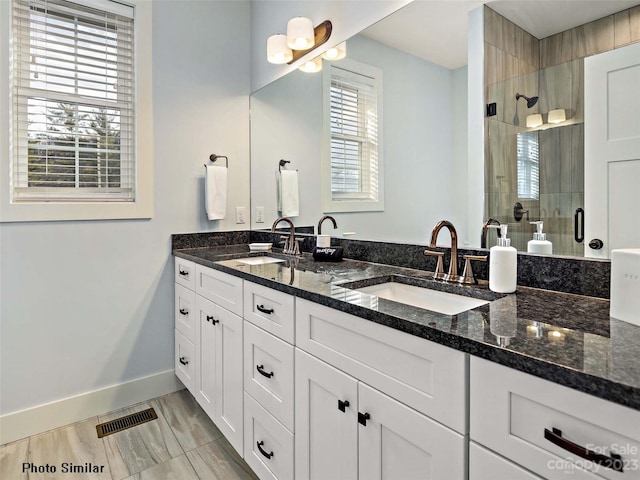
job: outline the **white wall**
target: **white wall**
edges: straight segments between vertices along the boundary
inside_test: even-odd
[[[316,26],[324,20],[331,20],[333,27],[332,35],[327,43],[305,57],[314,57],[328,48],[344,41],[413,0],[308,0],[304,1],[294,0],[252,0],[251,22],[252,40],[251,58],[252,70],[252,92],[256,91],[295,68],[301,63],[302,59],[291,66],[269,64],[266,59],[266,42],[268,37],[274,34],[285,33],[288,20],[293,17],[304,16],[310,18]]]
[[[466,203],[459,198],[466,188],[466,69],[449,70],[361,36],[356,36],[347,42],[348,58],[383,69],[383,110],[385,185],[385,212],[334,213],[340,229],[335,232],[355,231],[358,238],[389,241],[426,243],[436,221],[450,218],[458,228],[461,240],[466,238]],[[322,214],[320,174],[322,131],[321,74],[305,74],[296,70],[252,95],[252,207],[265,206],[266,227],[276,218],[276,176],[278,160],[282,158],[292,161],[290,168],[299,169],[300,191],[300,216],[294,219],[295,225],[316,225]],[[454,141],[464,142],[463,146],[454,149]],[[330,225],[326,224],[326,233],[334,233]],[[449,245],[444,236],[439,243]]]
[[[153,50],[153,86],[154,108],[154,169],[155,213],[152,220],[0,224],[0,263],[2,280],[0,294],[0,411],[1,415],[172,369],[173,365],[173,260],[170,253],[170,233],[236,229],[235,221],[207,222],[202,199],[203,164],[211,152],[230,156],[229,212],[236,205],[249,206],[249,136],[248,97],[250,90],[250,5],[248,1],[153,1],[153,39],[144,39]]]

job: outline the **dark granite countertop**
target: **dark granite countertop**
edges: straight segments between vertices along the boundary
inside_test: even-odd
[[[359,261],[347,260],[338,263],[317,262],[308,254],[298,257],[284,256],[275,251],[268,255],[281,258],[285,262],[246,266],[234,259],[249,256],[248,246],[244,244],[209,248],[176,249],[174,255],[310,301],[328,306],[510,367],[640,411],[640,327],[609,318],[609,300],[523,287],[519,286],[515,294],[504,295],[490,292],[486,283],[470,287],[433,281],[431,272]],[[486,304],[456,315],[446,315],[380,298],[344,287],[361,287],[391,280],[490,301]]]

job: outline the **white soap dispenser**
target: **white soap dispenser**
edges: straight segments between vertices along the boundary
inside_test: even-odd
[[[489,262],[489,286],[490,290],[500,293],[510,293],[515,292],[517,283],[517,252],[515,248],[510,245],[510,240],[507,236],[507,231],[508,225],[504,224],[498,226],[489,226],[493,228],[500,228],[501,237],[497,239],[497,244],[490,249]]]
[[[527,253],[552,254],[552,243],[546,239],[546,235],[543,231],[543,221],[530,222],[530,223],[536,225],[536,231],[533,235],[533,239],[528,242],[527,249]]]

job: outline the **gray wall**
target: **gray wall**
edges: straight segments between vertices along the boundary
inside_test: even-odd
[[[174,348],[173,289],[173,262],[170,252],[170,233],[236,228],[233,220],[220,224],[205,220],[202,192],[203,161],[213,152],[230,156],[230,206],[243,205],[249,208],[248,165],[249,148],[248,103],[250,88],[250,3],[246,1],[155,1],[153,7],[153,39],[144,39],[153,50],[153,87],[155,215],[151,220],[32,223],[0,224],[0,263],[2,271],[0,353],[0,412],[4,414],[172,369]]]

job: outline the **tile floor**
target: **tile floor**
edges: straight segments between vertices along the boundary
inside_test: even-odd
[[[126,408],[14,442],[0,447],[0,480],[43,480],[47,479],[96,480],[251,480],[258,479],[196,402],[187,390],[177,392]],[[98,439],[96,432],[96,424],[149,408],[154,407],[159,419]],[[84,467],[87,462],[98,469],[97,473],[63,473],[64,463]],[[56,467],[56,472],[23,472],[23,463],[28,463],[45,470],[47,465]]]

